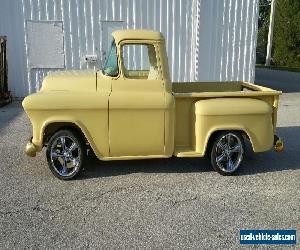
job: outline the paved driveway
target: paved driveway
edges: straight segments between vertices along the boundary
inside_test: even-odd
[[[139,247],[158,248],[205,248],[214,249],[218,247],[226,248],[230,247],[239,248],[239,229],[276,229],[295,228],[300,230],[300,110],[300,93],[283,94],[280,106],[278,134],[285,139],[286,149],[284,153],[269,152],[255,155],[249,152],[239,176],[225,177],[215,173],[204,159],[180,159],[100,162],[94,159],[90,160],[84,175],[81,179],[67,182],[61,181],[53,177],[47,166],[44,151],[35,158],[29,158],[24,155],[23,151],[26,140],[31,134],[30,124],[19,103],[14,103],[0,109],[0,248],[71,248],[125,248]]]

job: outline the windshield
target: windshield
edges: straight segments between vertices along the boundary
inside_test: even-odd
[[[110,51],[104,66],[103,71],[102,69],[103,74],[110,76],[117,76],[118,74],[118,69],[117,56],[116,45],[114,40],[113,39]]]

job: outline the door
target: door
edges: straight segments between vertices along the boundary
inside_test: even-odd
[[[111,45],[112,39],[112,35],[111,35],[115,30],[119,30],[124,29],[125,25],[126,24],[122,21],[101,21],[102,39],[101,55],[102,67],[105,62],[107,58],[109,50]]]
[[[165,137],[164,119],[165,113],[165,92],[163,82],[158,71],[155,47],[150,44],[126,44],[121,47],[121,59],[123,62],[122,70],[123,74],[116,80],[112,80],[112,91],[109,100],[109,129],[110,151],[110,156],[139,156],[164,155]]]

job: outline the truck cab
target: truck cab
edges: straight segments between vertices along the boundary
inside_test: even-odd
[[[132,156],[137,157],[170,157],[174,149],[174,121],[175,103],[172,91],[168,68],[164,39],[161,33],[152,31],[136,31],[117,31],[112,34],[114,38],[105,66],[98,75],[99,91],[108,90],[109,100],[109,121],[110,157]],[[135,65],[133,55],[135,54],[129,52],[140,52],[143,58],[141,65]]]

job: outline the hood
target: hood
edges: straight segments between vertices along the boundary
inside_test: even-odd
[[[96,71],[94,70],[73,70],[69,71],[58,71],[50,73],[47,77],[45,77],[42,84],[41,91],[53,91],[57,90],[66,91],[95,91],[96,89]]]

